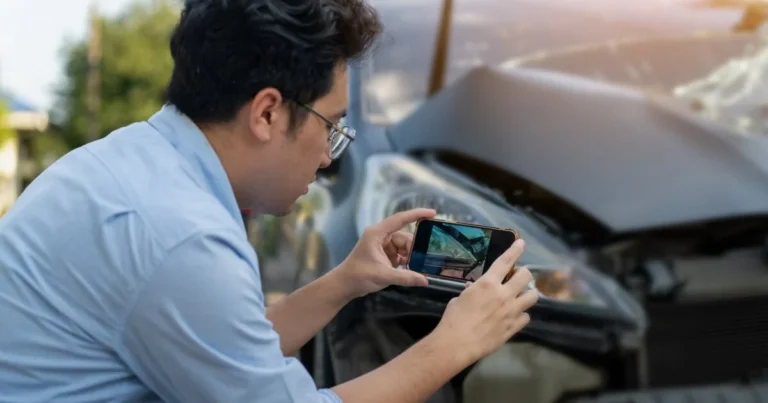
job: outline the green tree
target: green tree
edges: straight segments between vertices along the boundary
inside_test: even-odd
[[[7,141],[12,138],[15,134],[6,120],[9,112],[7,107],[4,101],[0,98],[0,147]]]
[[[0,149],[5,143],[5,142],[13,138],[15,134],[7,121],[8,113],[8,109],[3,99],[0,97]],[[0,171],[0,190],[8,183],[9,177],[6,177],[4,173]],[[0,205],[0,218],[7,212],[7,206]]]
[[[100,112],[98,116],[101,136],[132,122],[145,119],[162,106],[164,90],[173,67],[169,49],[169,40],[180,11],[179,2],[170,0],[155,0],[133,4],[117,17],[101,19]],[[52,119],[61,129],[61,135],[70,148],[75,148],[87,142],[89,120],[87,104],[88,43],[86,39],[65,46],[64,82],[57,92]]]

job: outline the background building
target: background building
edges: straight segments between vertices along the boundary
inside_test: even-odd
[[[0,101],[6,105],[8,113],[2,124],[13,131],[12,136],[0,144],[0,215],[7,211],[24,188],[29,184],[36,174],[35,163],[31,156],[33,152],[32,141],[33,137],[47,130],[49,125],[48,114],[12,94],[0,93]]]

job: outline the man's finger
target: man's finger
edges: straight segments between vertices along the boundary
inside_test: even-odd
[[[521,312],[525,312],[526,311],[535,305],[538,300],[539,295],[536,290],[527,290],[522,295],[515,299],[514,304],[516,309]]]
[[[398,250],[393,244],[389,243],[390,244],[385,244],[383,248],[388,257],[392,258],[393,256],[396,257],[398,253]]]
[[[374,226],[375,230],[380,236],[385,237],[400,230],[408,224],[418,221],[420,219],[427,219],[432,218],[436,215],[436,211],[432,209],[417,208],[411,210],[400,212],[386,218]]]
[[[406,269],[392,269],[391,282],[392,284],[406,287],[421,286],[427,286],[428,282],[427,278],[423,275],[419,273]]]
[[[414,238],[414,235],[408,232],[403,231],[399,231],[392,234],[391,243],[400,248],[410,246]]]
[[[492,281],[501,283],[510,270],[514,268],[515,264],[524,251],[525,244],[522,239],[519,239],[501,255],[496,259],[488,270],[483,276],[482,278],[488,278]]]
[[[391,243],[396,249],[399,254],[407,256],[410,252],[412,243],[413,243],[414,235],[403,231],[400,231],[393,234],[391,238]]]
[[[505,285],[510,291],[514,296],[518,296],[525,290],[526,286],[530,283],[533,278],[531,272],[525,266],[516,270],[514,274]]]
[[[508,273],[504,278],[503,283],[505,283],[514,275],[516,271],[522,268],[525,268],[525,266],[516,265],[510,269]]]
[[[526,327],[530,322],[530,315],[526,313],[523,313],[517,317],[514,321],[510,330],[510,337],[516,334]]]

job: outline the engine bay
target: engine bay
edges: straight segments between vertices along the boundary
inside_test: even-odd
[[[438,153],[430,156],[490,188],[498,191],[510,204],[520,206],[533,215],[554,235],[558,236],[596,268],[617,278],[640,299],[661,300],[715,298],[720,296],[759,295],[768,293],[768,217],[750,217],[726,218],[716,221],[665,228],[650,228],[644,231],[616,233],[563,200],[530,182],[482,162],[453,153]]]

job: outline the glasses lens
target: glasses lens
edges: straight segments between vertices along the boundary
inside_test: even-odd
[[[350,139],[338,131],[334,130],[331,137],[331,158],[334,159],[338,158],[344,151],[350,143]]]

